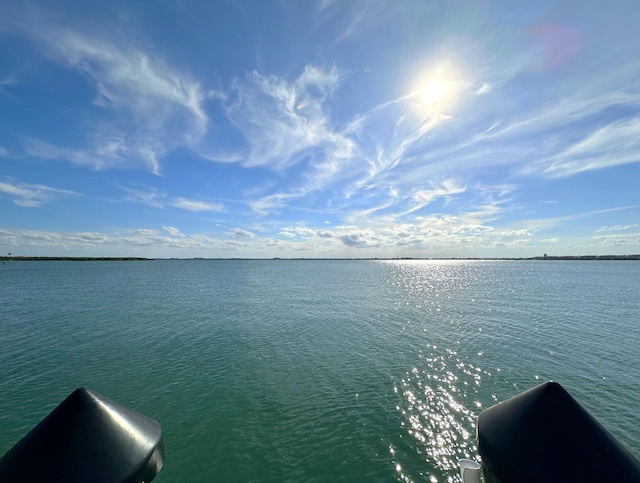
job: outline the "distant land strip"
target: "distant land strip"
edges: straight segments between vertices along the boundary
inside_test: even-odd
[[[453,257],[437,258],[415,257],[398,257],[394,258],[384,257],[342,258],[302,258],[281,258],[277,257],[273,258],[204,258],[200,257],[190,258],[155,258],[133,257],[65,257],[43,256],[0,256],[0,261],[4,262],[9,261],[141,261],[164,260],[338,260],[336,261],[345,260],[545,260],[640,260],[640,254],[634,254],[630,255],[599,255],[555,256],[517,257]]]
[[[133,257],[61,257],[39,256],[1,256],[0,261],[149,261],[154,259],[149,258]]]
[[[590,255],[568,256],[550,256],[546,255],[541,257],[533,257],[528,259],[535,260],[640,260],[640,254],[635,254],[633,255]]]

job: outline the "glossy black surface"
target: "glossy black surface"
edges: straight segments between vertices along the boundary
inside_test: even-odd
[[[151,481],[160,470],[164,461],[164,451],[160,425],[156,421],[116,403],[93,391],[79,387],[0,459],[0,482],[33,482],[37,481],[58,482],[127,483]]]
[[[640,462],[609,433],[558,383],[550,382],[536,387],[488,409],[481,413],[478,420],[478,430],[479,452],[488,470],[503,483],[524,482],[640,482]]]

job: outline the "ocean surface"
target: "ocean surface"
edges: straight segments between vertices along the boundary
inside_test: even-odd
[[[75,388],[83,385],[161,422],[167,459],[155,482],[394,482],[458,482],[457,459],[475,456],[475,418],[483,409],[547,380],[558,381],[637,457],[640,450],[640,261],[453,261],[161,260],[144,262],[8,262],[0,266],[0,451],[2,455]]]

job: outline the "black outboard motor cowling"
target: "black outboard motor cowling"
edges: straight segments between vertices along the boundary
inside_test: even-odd
[[[548,382],[516,396],[483,411],[478,418],[478,450],[483,462],[483,471],[486,482],[515,483],[539,483],[595,482],[640,483],[640,462],[606,430],[558,383]]]
[[[70,395],[0,459],[0,481],[10,483],[32,482],[99,483],[149,483],[162,468],[164,461],[164,451],[160,425],[154,420],[118,404],[95,392],[84,388],[78,388]]]

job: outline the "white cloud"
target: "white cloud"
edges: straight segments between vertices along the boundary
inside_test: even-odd
[[[640,161],[637,155],[638,148],[637,133],[640,126],[640,96],[627,88],[623,87],[605,92],[577,92],[554,103],[547,103],[532,111],[511,109],[506,110],[500,119],[494,117],[490,128],[476,133],[472,130],[464,141],[445,150],[430,154],[428,160],[439,156],[448,162],[441,167],[463,166],[470,168],[504,164],[513,164],[519,174],[528,176],[563,177],[571,176],[584,171],[599,169]],[[612,117],[611,112],[620,111],[620,117]]]
[[[204,200],[190,199],[182,197],[171,197],[164,193],[154,188],[148,188],[143,190],[121,187],[121,189],[127,193],[123,201],[139,203],[156,208],[163,209],[171,207],[193,212],[221,212],[225,208],[223,204]]]
[[[351,143],[349,139],[331,129],[323,106],[324,102],[338,84],[340,77],[335,68],[324,70],[312,65],[307,65],[301,75],[293,83],[274,76],[266,76],[254,71],[245,82],[236,82],[237,101],[227,106],[227,114],[245,137],[249,145],[249,151],[243,163],[247,166],[267,166],[276,170],[282,170],[309,158],[321,156],[343,158],[349,156]]]
[[[253,238],[256,236],[253,232],[246,230],[238,228],[235,228],[230,231],[231,236],[235,238],[242,239],[249,238]]]
[[[640,224],[632,224],[628,225],[620,225],[608,226],[604,226],[595,230],[595,232],[619,231],[625,231],[640,228]]]
[[[173,236],[184,237],[184,236],[180,231],[180,230],[174,227],[168,226],[163,226],[163,229],[168,233]]]
[[[189,211],[196,212],[211,211],[218,212],[223,210],[224,206],[219,203],[213,203],[204,201],[196,200],[192,200],[184,198],[176,198],[170,202],[171,206]]]
[[[242,164],[247,167],[261,166],[280,173],[291,170],[295,165],[300,174],[289,182],[289,190],[273,193],[267,192],[275,184],[273,180],[264,182],[253,190],[245,190],[245,196],[262,195],[248,203],[256,214],[265,215],[286,206],[289,202],[325,188],[329,185],[351,175],[353,171],[351,161],[356,154],[357,146],[347,134],[333,128],[327,112],[327,106],[332,95],[339,85],[341,76],[335,68],[324,69],[313,65],[306,65],[300,75],[292,81],[271,75],[264,75],[255,71],[243,81],[235,81],[236,99],[227,105],[226,111],[229,118],[244,136],[249,148],[242,158]],[[235,155],[228,159],[238,159]]]
[[[421,209],[429,204],[438,198],[447,197],[465,192],[466,188],[458,185],[454,179],[448,179],[442,182],[441,186],[428,189],[417,189],[412,193],[412,198],[415,203],[415,205],[403,214],[407,214]]]
[[[187,236],[163,236],[153,229],[142,228],[126,233],[75,232],[53,232],[10,230],[0,229],[0,245],[17,255],[66,256],[132,256],[155,257],[201,257],[240,256],[271,257],[282,252],[293,253],[300,251],[301,247],[277,239],[267,238],[245,238],[229,240],[198,234]]]
[[[273,212],[285,206],[288,200],[296,199],[304,196],[305,193],[299,192],[297,193],[277,193],[266,196],[258,200],[249,203],[252,210],[259,215],[265,215],[271,212]]]
[[[249,166],[266,166],[277,171],[303,164],[303,176],[293,183],[288,191],[267,194],[249,204],[255,212],[262,215],[283,209],[292,201],[332,186],[339,186],[347,198],[365,192],[374,193],[380,190],[411,190],[417,178],[431,179],[413,171],[426,166],[421,151],[426,150],[436,134],[434,130],[453,117],[442,113],[421,111],[406,114],[412,95],[380,104],[366,113],[357,116],[340,131],[331,128],[331,121],[326,113],[331,92],[337,89],[340,76],[334,69],[324,70],[314,66],[307,66],[302,74],[293,82],[254,72],[247,83],[237,85],[239,100],[228,108],[228,115],[245,135],[250,147],[245,164]],[[416,192],[412,211],[428,204],[425,192]],[[395,123],[395,130],[387,128],[389,122]],[[382,203],[378,210],[392,205]]]
[[[112,167],[117,165],[121,165],[125,162],[122,157],[126,152],[117,153],[115,149],[114,143],[122,145],[120,141],[113,139],[105,140],[105,146],[97,146],[93,149],[88,150],[65,148],[37,139],[26,137],[23,142],[26,155],[47,160],[55,160],[71,162],[75,164],[87,166],[98,170],[107,167]]]
[[[640,95],[622,88],[612,92],[568,96],[559,102],[546,104],[532,111],[516,106],[505,110],[499,118],[494,110],[494,92],[488,93],[489,98],[480,105],[478,100],[470,100],[463,115],[453,117],[443,124],[425,130],[426,126],[405,136],[405,128],[410,127],[409,118],[405,116],[398,125],[393,137],[379,137],[374,152],[370,149],[367,159],[371,166],[368,176],[353,187],[355,192],[363,186],[370,187],[392,184],[398,187],[415,185],[413,180],[447,176],[463,168],[470,178],[488,167],[511,165],[518,174],[525,176],[565,177],[589,170],[600,169],[640,161],[637,133],[640,129]],[[390,105],[359,123],[365,125],[394,112]],[[614,111],[619,111],[624,118],[611,117]],[[448,137],[457,132],[465,132],[464,136]],[[359,146],[364,146],[364,139],[357,138]],[[360,126],[353,135],[358,134]]]
[[[377,236],[374,231],[365,229],[358,229],[339,236],[340,241],[345,245],[356,248],[369,248],[378,247],[380,244]]]
[[[492,86],[488,83],[484,82],[481,86],[475,93],[475,94],[479,95],[486,94],[492,91],[493,90],[493,86]]]
[[[532,256],[568,248],[570,239],[553,235],[552,228],[566,225],[576,218],[571,216],[556,219],[515,221],[498,227],[490,222],[492,210],[478,210],[471,214],[437,214],[401,220],[394,216],[383,216],[369,219],[366,226],[354,224],[318,227],[301,223],[279,227],[276,233],[265,224],[258,230],[262,233],[239,227],[223,232],[218,237],[200,234],[184,235],[173,227],[163,226],[161,230],[142,228],[127,233],[22,231],[0,229],[0,245],[13,252],[19,250],[24,254],[108,256],[123,256],[192,257],[257,257],[270,258],[275,256],[326,257],[389,257],[408,256],[412,257],[491,256]],[[581,249],[594,253],[628,252],[630,248],[640,244],[640,234],[630,230],[624,231],[597,232],[591,237],[575,238]],[[586,218],[595,213],[582,213],[575,216]]]
[[[387,0],[372,2],[364,0],[355,0],[348,2],[338,2],[334,0],[319,0],[316,10],[319,21],[318,27],[334,37],[336,43],[345,41],[357,36],[379,25],[384,25],[387,20],[399,11],[396,8],[391,8]]]
[[[204,90],[198,82],[191,79],[154,53],[149,53],[137,48],[131,40],[95,26],[88,27],[83,31],[65,26],[50,19],[46,21],[35,17],[22,23],[19,31],[37,42],[50,59],[70,69],[80,72],[96,91],[95,105],[103,110],[93,114],[92,132],[75,147],[58,147],[50,145],[40,150],[33,139],[27,147],[28,154],[49,159],[57,158],[91,166],[98,169],[142,164],[154,173],[160,174],[162,156],[178,146],[194,146],[207,131],[208,117],[204,109],[206,99],[222,97],[214,92]]]
[[[10,178],[5,182],[0,182],[0,193],[4,193],[14,198],[14,203],[21,206],[28,207],[37,207],[43,204],[51,201],[56,198],[66,196],[80,196],[80,193],[70,190],[59,189],[39,184],[20,183]]]
[[[167,203],[167,195],[158,191],[157,189],[151,188],[144,190],[133,189],[125,187],[120,188],[127,193],[123,200],[126,201],[138,203],[157,208],[164,208]]]
[[[89,36],[73,30],[51,28],[40,33],[42,42],[46,42],[54,57],[64,61],[73,68],[82,72],[94,80],[99,96],[96,102],[107,107],[113,106],[130,111],[138,122],[150,123],[156,127],[166,124],[171,117],[187,114],[195,135],[200,134],[206,129],[207,117],[203,110],[201,103],[209,95],[202,92],[199,83],[190,80],[165,63],[156,56],[152,57],[128,44],[119,45],[110,40],[100,40],[93,34]]]
[[[447,113],[449,117],[434,119],[407,108],[412,96],[384,103],[354,118],[348,130],[360,162],[368,164],[369,170],[348,189],[349,194],[392,186],[402,190],[415,186],[415,180],[447,177],[464,169],[470,179],[490,166],[513,166],[516,172],[525,176],[566,177],[586,170],[599,169],[638,161],[638,141],[640,97],[631,87],[638,71],[620,73],[629,82],[617,81],[614,89],[604,90],[598,82],[581,82],[580,87],[556,101],[537,104],[524,104],[517,98],[504,98],[502,94],[506,91],[515,74],[507,75],[496,65],[482,73],[486,80],[464,84],[458,94],[460,104]],[[392,122],[396,130],[387,128]],[[380,126],[387,126],[386,131],[380,130]],[[522,64],[516,71],[526,68]]]
[[[636,233],[614,234],[600,235],[592,237],[592,238],[596,243],[608,246],[637,246],[640,242],[640,232],[634,232]]]
[[[281,229],[280,235],[284,236],[288,238],[294,238],[307,239],[315,237],[317,235],[317,231],[304,225],[298,225],[294,226],[288,226]]]
[[[589,133],[586,137],[573,144],[549,160],[549,166],[542,170],[542,174],[554,177],[566,177],[582,172],[636,162],[640,162],[640,117],[628,120],[615,122]]]

